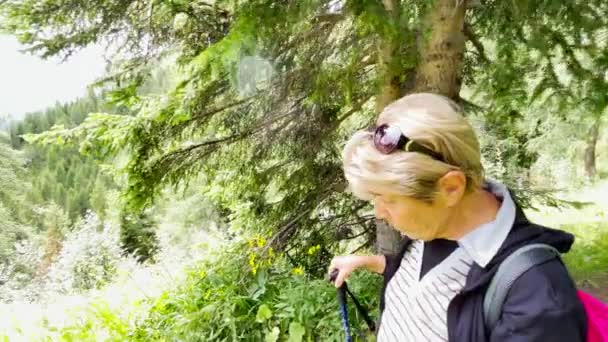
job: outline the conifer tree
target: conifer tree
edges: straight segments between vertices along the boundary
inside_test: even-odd
[[[149,206],[165,185],[183,183],[203,172],[208,180],[207,193],[222,208],[229,208],[233,226],[256,230],[271,237],[270,242],[301,256],[309,246],[367,234],[366,244],[373,243],[375,225],[368,206],[347,195],[339,161],[342,144],[353,131],[370,125],[378,112],[389,102],[410,92],[430,91],[444,94],[460,102],[469,113],[476,111],[484,117],[484,132],[505,143],[500,158],[511,166],[528,167],[536,156],[523,146],[537,127],[522,129],[520,124],[537,111],[543,115],[576,113],[582,116],[601,116],[607,104],[605,71],[608,55],[605,47],[608,4],[601,0],[582,1],[398,0],[366,1],[347,0],[289,1],[262,0],[250,1],[130,1],[102,0],[92,3],[80,0],[8,0],[3,3],[4,29],[14,34],[34,52],[44,57],[57,55],[67,57],[80,48],[94,42],[111,41],[120,49],[107,84],[117,87],[109,99],[138,113],[134,116],[113,113],[92,115],[76,130],[57,129],[37,139],[48,142],[60,137],[82,141],[86,148],[103,153],[128,152],[128,203],[133,209]],[[163,96],[142,96],[136,91],[149,74],[150,61],[174,53],[181,68],[181,82]],[[379,225],[381,250],[394,249],[395,234]]]

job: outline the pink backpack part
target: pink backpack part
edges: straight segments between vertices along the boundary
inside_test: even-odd
[[[577,291],[579,298],[583,304],[588,318],[588,327],[587,342],[608,342],[608,306],[592,296],[580,290]]]

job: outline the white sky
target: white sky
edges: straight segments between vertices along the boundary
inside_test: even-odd
[[[43,109],[56,103],[69,101],[86,94],[86,87],[103,74],[105,67],[102,48],[98,46],[93,46],[80,51],[72,55],[67,61],[62,63],[60,59],[56,58],[45,60],[33,55],[19,52],[24,48],[13,36],[0,35],[0,117],[8,114],[13,118],[21,118],[25,113]]]

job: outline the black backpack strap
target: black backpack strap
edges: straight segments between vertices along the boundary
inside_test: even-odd
[[[502,307],[510,289],[516,280],[524,273],[533,267],[548,261],[554,258],[559,258],[560,253],[553,247],[545,244],[531,244],[520,248],[507,257],[499,266],[485,294],[483,303],[485,326],[487,331],[491,332],[498,321],[502,312]]]

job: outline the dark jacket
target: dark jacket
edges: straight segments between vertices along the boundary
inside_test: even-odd
[[[448,307],[447,319],[449,342],[460,342],[504,341],[581,342],[586,340],[587,320],[584,308],[576,295],[576,287],[561,260],[555,259],[534,267],[519,278],[513,285],[504,303],[502,315],[493,331],[485,331],[483,311],[483,299],[486,290],[501,261],[518,248],[531,243],[543,243],[551,245],[563,253],[568,252],[575,239],[571,234],[537,225],[528,221],[521,209],[517,208],[516,218],[512,229],[496,255],[486,267],[482,268],[474,263],[470,270],[463,291],[453,298]],[[384,274],[384,284],[381,295],[380,312],[384,311],[384,292],[388,283],[397,270],[404,253],[411,240],[405,237],[398,255],[386,256],[386,266]]]

